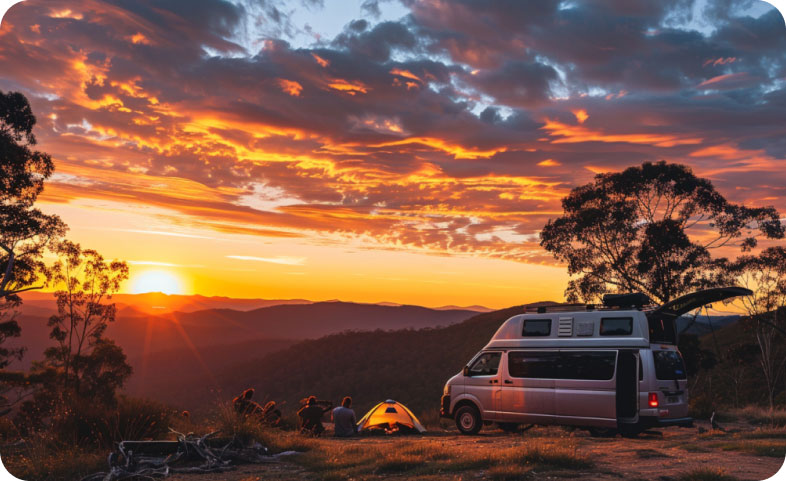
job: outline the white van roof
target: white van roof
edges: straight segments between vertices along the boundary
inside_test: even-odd
[[[593,348],[601,347],[618,348],[622,347],[639,348],[646,348],[650,346],[648,321],[645,312],[638,310],[602,310],[598,311],[566,312],[555,312],[524,314],[513,316],[503,323],[484,349],[503,348]],[[525,333],[525,326],[528,320],[531,326],[538,326],[537,330]],[[548,326],[548,333],[544,330]]]

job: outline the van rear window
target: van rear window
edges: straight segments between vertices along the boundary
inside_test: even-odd
[[[552,319],[525,319],[524,323],[522,335],[526,337],[531,336],[550,336]]]
[[[622,317],[618,318],[601,318],[600,335],[606,335],[610,336],[621,335],[630,335],[632,332],[632,326],[633,320],[629,317]]]
[[[653,351],[656,378],[660,380],[669,380],[686,379],[687,377],[683,361],[681,355],[676,351],[670,351]]]

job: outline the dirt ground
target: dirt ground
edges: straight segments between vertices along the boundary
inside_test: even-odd
[[[570,478],[604,480],[640,480],[677,481],[699,468],[721,469],[723,475],[743,480],[764,480],[775,474],[784,465],[784,457],[775,454],[763,455],[753,447],[762,445],[773,446],[776,453],[786,453],[786,430],[756,430],[749,425],[731,424],[725,426],[726,432],[712,431],[707,424],[698,423],[694,428],[666,428],[642,434],[636,438],[592,438],[582,430],[569,430],[558,427],[537,427],[523,433],[508,434],[488,425],[477,436],[463,436],[452,430],[437,429],[420,436],[380,436],[349,439],[320,438],[314,449],[323,449],[328,452],[352,446],[351,451],[360,455],[365,451],[394,451],[403,445],[410,449],[422,445],[423,449],[454,449],[459,452],[471,452],[521,447],[523,451],[531,443],[569,444],[575,447],[577,453],[594,462],[595,466],[588,469],[540,469],[536,464],[523,478],[530,479],[563,479]],[[235,470],[219,474],[177,475],[167,478],[173,481],[253,481],[267,479],[318,479],[326,476],[298,458],[301,453],[272,464],[238,466]],[[399,479],[466,480],[485,479],[487,473],[481,469],[469,469],[465,471],[422,475],[404,470],[400,472],[381,474],[372,473],[353,476],[348,479],[383,479],[394,477]],[[707,477],[701,479],[732,479]]]

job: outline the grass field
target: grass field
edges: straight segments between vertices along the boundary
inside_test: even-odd
[[[367,436],[350,439],[306,438],[296,433],[267,430],[262,433],[268,445],[277,451],[294,450],[299,452],[280,463],[262,466],[240,466],[236,471],[215,476],[176,476],[170,479],[178,481],[253,481],[260,479],[382,480],[392,477],[401,479],[462,480],[486,479],[497,480],[544,479],[659,480],[722,481],[767,479],[780,469],[786,455],[786,428],[761,428],[740,422],[727,425],[727,432],[693,428],[670,428],[643,434],[636,438],[592,438],[582,430],[557,427],[536,427],[524,433],[508,434],[488,425],[478,436],[463,436],[447,426],[435,426],[425,435],[395,436]]]
[[[167,478],[176,481],[255,481],[264,479],[377,480],[388,479],[467,480],[568,479],[688,481],[718,480],[722,481],[766,479],[779,470],[786,456],[786,428],[752,424],[741,416],[724,424],[726,431],[711,430],[707,423],[697,422],[696,428],[669,428],[645,433],[636,438],[593,438],[583,430],[559,427],[535,427],[523,433],[507,434],[492,425],[486,427],[476,436],[461,436],[449,422],[434,421],[426,424],[430,431],[422,435],[376,435],[342,439],[331,438],[329,429],[322,438],[305,437],[290,429],[261,428],[255,421],[239,419],[231,409],[223,409],[207,424],[195,424],[176,419],[173,427],[180,431],[204,432],[218,430],[225,436],[233,436],[242,441],[259,440],[274,452],[297,451],[279,462],[261,465],[239,465],[235,470],[221,474],[177,475]],[[50,480],[76,480],[88,473],[105,470],[105,453],[71,448],[52,453],[43,446],[30,443],[13,453],[3,452],[3,462],[12,473],[29,481]]]

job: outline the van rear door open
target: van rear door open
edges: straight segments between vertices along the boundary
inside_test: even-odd
[[[753,291],[740,287],[724,287],[703,290],[688,294],[671,301],[652,311],[647,313],[651,343],[661,343],[676,344],[676,319],[684,314],[708,304],[734,297],[751,295]]]

